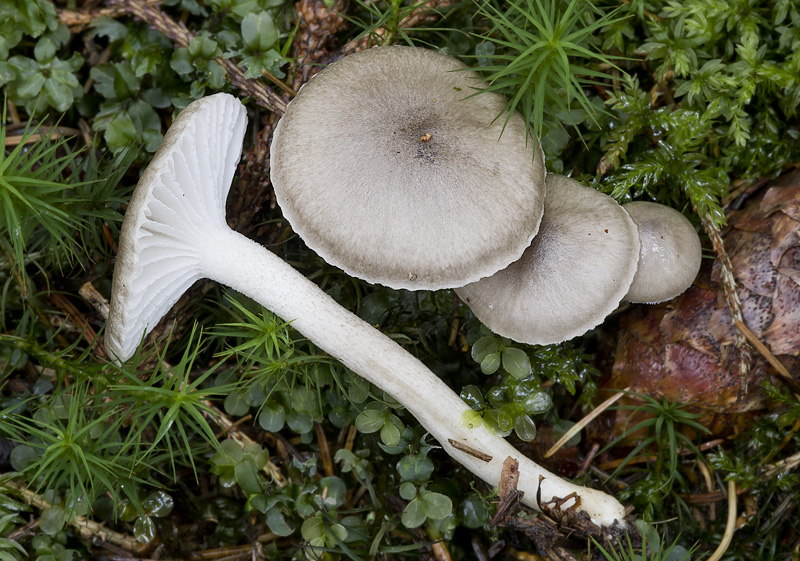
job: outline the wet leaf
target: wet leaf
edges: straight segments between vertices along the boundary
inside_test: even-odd
[[[531,363],[527,354],[520,349],[514,348],[507,348],[502,351],[502,367],[511,375],[518,379],[523,379],[529,375],[531,370]]]
[[[39,525],[40,529],[46,534],[52,536],[56,535],[64,527],[66,520],[66,514],[64,509],[58,506],[54,506],[43,511],[40,518]]]
[[[419,498],[421,501],[425,515],[429,518],[436,520],[442,519],[450,515],[452,511],[452,501],[448,496],[438,493],[430,491],[421,491]]]
[[[161,490],[159,490],[147,496],[142,502],[142,506],[146,513],[152,516],[159,517],[165,517],[171,513],[174,503],[172,496]]]
[[[151,517],[146,515],[142,515],[137,518],[135,524],[134,522],[133,534],[136,540],[145,544],[150,543],[155,539],[157,534],[155,525]]]
[[[258,416],[259,425],[265,430],[269,432],[278,432],[283,428],[286,418],[285,411],[282,405],[278,404],[272,404],[266,403],[262,408]]]
[[[408,528],[415,528],[423,524],[427,518],[424,509],[422,502],[419,498],[414,498],[405,508],[401,516],[401,520],[404,526]]]

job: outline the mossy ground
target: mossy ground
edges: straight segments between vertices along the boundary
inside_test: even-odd
[[[58,560],[86,558],[277,559],[301,558],[350,559],[586,559],[599,552],[564,522],[559,528],[524,516],[493,526],[498,498],[443,454],[398,404],[321,354],[284,322],[238,295],[206,281],[190,289],[168,318],[134,359],[121,368],[108,361],[101,338],[122,212],[137,179],[177,111],[200,96],[224,89],[246,100],[252,125],[229,205],[232,226],[270,247],[339,301],[414,353],[522,450],[538,458],[570,425],[606,396],[598,390],[612,363],[618,318],[584,337],[559,346],[532,347],[511,343],[484,330],[450,291],[413,293],[368,286],[330,267],[308,250],[283,221],[268,182],[268,146],[279,111],[317,66],[376,42],[409,42],[441,50],[479,67],[542,135],[549,170],[579,178],[619,200],[650,199],[681,209],[706,233],[724,226],[724,205],[800,162],[797,110],[800,99],[800,5],[791,0],[610,1],[415,2],[285,2],[281,0],[63,0],[0,0],[0,80],[4,101],[4,156],[0,163],[0,368],[2,379],[0,558]],[[548,465],[565,475],[615,494],[635,509],[654,559],[677,559],[694,546],[693,560],[713,553],[725,534],[728,481],[734,481],[739,500],[732,541],[723,560],[797,560],[800,550],[798,461],[800,406],[795,395],[776,381],[768,387],[775,409],[752,418],[733,439],[701,434],[687,408],[657,400],[642,402],[655,419],[635,442],[619,443],[595,456],[611,438],[572,440]],[[708,258],[715,255],[704,234]]]

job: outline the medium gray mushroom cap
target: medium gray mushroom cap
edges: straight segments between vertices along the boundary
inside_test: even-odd
[[[543,208],[545,167],[542,150],[527,134],[522,118],[516,113],[505,123],[505,98],[492,92],[468,97],[484,85],[477,75],[456,59],[427,49],[396,46],[374,48],[348,56],[327,67],[301,88],[277,126],[271,148],[271,177],[278,203],[294,230],[323,258],[356,277],[395,288],[432,289],[461,286],[498,271],[520,257],[538,230]]]
[[[627,292],[636,270],[639,252],[639,244],[636,226],[631,218],[612,198],[564,176],[548,175],[544,215],[539,232],[520,260],[494,275],[456,290],[460,298],[467,303],[478,318],[495,333],[517,341],[532,344],[554,344],[581,335],[602,322],[617,306]]]
[[[636,303],[657,303],[672,299],[686,290],[693,282],[701,266],[702,254],[701,242],[693,225],[682,213],[670,207],[653,202],[637,201],[622,205],[637,225],[641,244],[638,269],[630,288],[624,299]]]

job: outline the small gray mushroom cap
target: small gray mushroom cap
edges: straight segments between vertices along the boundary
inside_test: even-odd
[[[461,286],[496,272],[520,257],[538,230],[543,208],[545,167],[542,149],[528,136],[521,116],[513,114],[506,124],[505,98],[492,92],[469,97],[484,85],[476,74],[454,58],[423,48],[395,46],[374,48],[345,57],[326,68],[301,88],[278,124],[271,147],[271,177],[279,206],[295,231],[324,259],[357,277],[394,288],[433,289]]]
[[[564,176],[548,175],[544,215],[539,232],[520,260],[494,275],[456,290],[459,296],[485,325],[498,334],[519,342],[534,344],[554,344],[581,335],[601,323],[617,306],[627,292],[636,270],[639,252],[639,244],[636,226],[629,216],[612,198]]]
[[[630,288],[624,299],[636,303],[657,303],[672,299],[682,293],[691,285],[700,269],[702,257],[702,251],[700,239],[693,225],[682,213],[670,207],[653,202],[636,201],[622,205],[637,225],[641,245],[638,268]]]

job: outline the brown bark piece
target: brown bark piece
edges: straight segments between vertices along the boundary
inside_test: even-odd
[[[344,15],[348,4],[347,0],[337,0],[332,9],[328,9],[322,0],[301,0],[296,3],[295,8],[300,26],[293,42],[295,69],[292,81],[292,87],[297,91],[310,77],[332,61],[330,52],[335,46],[335,37],[347,24]]]
[[[800,223],[784,214],[779,214],[773,222],[771,235],[773,240],[770,251],[771,264],[775,267],[780,267],[782,259],[788,250],[797,245],[798,241],[798,231],[800,231]]]
[[[718,265],[710,266],[706,263],[691,288],[672,301],[654,306],[638,305],[622,316],[614,366],[606,387],[621,389],[629,385],[634,392],[691,404],[692,409],[708,415],[704,420],[711,429],[720,433],[735,431],[737,422],[730,417],[767,408],[761,381],[775,374],[762,355],[753,352],[747,393],[739,396],[740,350],[736,343],[738,331],[732,321],[723,290]],[[744,323],[786,367],[795,381],[800,381],[800,170],[779,178],[770,186],[755,193],[745,207],[728,215],[728,229],[723,234],[737,284],[737,294],[741,300]],[[618,412],[614,433],[619,434],[625,427],[624,412]]]
[[[764,341],[775,355],[798,355],[800,351],[800,287],[789,275],[779,274],[775,296],[772,301],[772,309],[775,319],[771,325],[763,331]],[[797,372],[793,372],[793,377],[798,380]]]
[[[500,501],[497,507],[496,512],[490,522],[490,526],[502,525],[508,520],[517,508],[522,497],[523,493],[518,491],[517,487],[519,478],[519,465],[517,460],[509,456],[504,461],[498,488],[498,494]]]
[[[505,499],[510,495],[517,490],[517,488],[519,477],[519,465],[517,460],[510,456],[505,459],[498,488],[498,494],[501,500]]]
[[[797,194],[800,189],[800,185],[793,183],[795,174],[791,173],[783,176],[776,181],[776,185],[768,190],[765,194],[760,204],[761,211],[768,215],[776,211],[779,211],[795,220],[800,221],[800,199]]]

